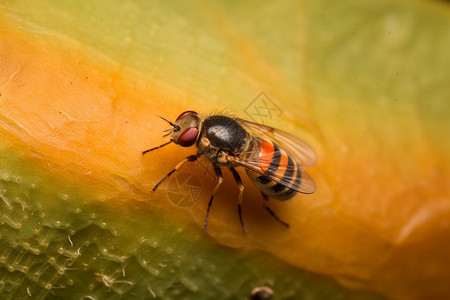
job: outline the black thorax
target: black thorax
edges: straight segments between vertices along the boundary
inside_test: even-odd
[[[205,119],[203,122],[201,131],[200,136],[205,136],[210,141],[211,145],[218,148],[237,155],[242,151],[246,143],[246,139],[248,135],[246,131],[237,121],[232,118],[221,115],[214,115]]]

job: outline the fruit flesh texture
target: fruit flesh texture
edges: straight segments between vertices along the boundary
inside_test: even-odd
[[[311,172],[321,188],[314,196],[298,196],[294,201],[281,203],[271,201],[271,206],[295,229],[287,231],[266,215],[258,201],[258,191],[246,180],[246,200],[243,215],[250,233],[242,237],[231,193],[221,193],[217,197],[207,234],[223,244],[248,250],[258,249],[268,252],[293,265],[333,276],[348,285],[375,289],[398,298],[419,297],[433,295],[428,286],[434,286],[435,295],[443,295],[447,292],[443,282],[449,275],[445,269],[445,241],[449,234],[445,223],[448,218],[448,188],[445,183],[448,177],[449,163],[445,155],[449,143],[439,135],[438,127],[448,128],[448,124],[437,114],[440,94],[431,99],[429,111],[421,110],[421,99],[409,100],[408,96],[414,96],[401,88],[388,95],[400,101],[383,100],[382,95],[371,94],[375,100],[361,103],[361,92],[333,86],[339,76],[348,76],[347,72],[339,71],[340,59],[351,60],[346,48],[327,64],[310,64],[308,75],[318,80],[304,79],[309,86],[305,91],[282,79],[292,70],[282,69],[281,75],[262,62],[252,59],[254,48],[243,40],[236,39],[226,19],[219,19],[218,30],[239,46],[240,52],[251,61],[247,80],[254,77],[263,82],[276,82],[278,87],[268,93],[282,99],[289,97],[310,99],[304,102],[283,102],[284,116],[277,127],[297,130],[301,127],[294,117],[299,118],[312,135],[304,137],[319,150],[320,163]],[[4,111],[2,127],[25,141],[31,151],[53,165],[76,170],[75,174],[104,182],[106,187],[97,190],[98,198],[104,201],[125,195],[138,200],[151,200],[151,206],[164,207],[171,204],[161,196],[150,196],[147,192],[165,171],[177,163],[180,157],[192,153],[171,147],[152,155],[152,159],[141,159],[139,152],[160,143],[159,132],[166,127],[151,114],[156,110],[160,114],[175,118],[181,111],[197,107],[214,108],[210,102],[202,103],[211,90],[202,91],[198,98],[183,95],[173,82],[161,81],[156,74],[146,83],[153,88],[143,88],[143,78],[129,70],[119,72],[121,65],[107,59],[95,64],[86,57],[85,48],[72,45],[57,51],[62,46],[41,41],[29,44],[18,32],[14,38],[4,32],[3,57],[13,58],[5,63],[3,87],[9,87],[2,95]],[[190,218],[201,228],[208,196],[206,192],[198,205],[187,208]],[[251,87],[239,96],[250,99],[259,84],[248,82]],[[226,175],[223,189],[230,192],[235,188],[231,176]],[[201,186],[205,191],[215,184],[207,175]],[[321,67],[338,71],[326,73],[332,78],[322,78]],[[205,177],[202,167],[192,167],[199,178]],[[216,100],[227,97],[240,99],[228,90]],[[310,30],[311,35],[327,32],[319,28]],[[174,112],[171,104],[176,102],[181,108]],[[135,79],[135,87],[123,75]],[[363,76],[357,86],[367,85]],[[38,83],[30,86],[22,84],[34,80]],[[329,84],[333,89],[332,95],[325,86]],[[422,270],[422,272],[410,272],[408,268]],[[171,71],[159,70],[168,77]],[[55,106],[48,110],[49,99]],[[20,101],[16,99],[31,99],[35,101]],[[416,119],[424,119],[422,126]],[[326,42],[328,36],[319,37]],[[185,80],[176,84],[188,84]],[[212,9],[202,5],[203,10]]]

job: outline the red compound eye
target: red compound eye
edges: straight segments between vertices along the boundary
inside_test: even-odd
[[[194,127],[191,127],[181,134],[178,139],[178,144],[184,147],[188,147],[194,144],[197,139],[198,134],[199,132],[198,128]]]
[[[198,113],[194,111],[186,111],[182,113],[177,117],[176,121],[177,121],[186,115],[191,113],[194,114],[198,115]]]

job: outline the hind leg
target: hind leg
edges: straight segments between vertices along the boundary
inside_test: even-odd
[[[268,206],[268,203],[269,199],[267,195],[262,192],[261,192],[264,199],[263,207],[269,212],[271,216],[277,220],[279,222],[285,226],[289,228],[291,226],[286,222],[285,222],[278,217]]]

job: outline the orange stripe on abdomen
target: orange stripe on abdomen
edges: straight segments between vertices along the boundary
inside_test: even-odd
[[[259,156],[259,167],[265,172],[267,171],[272,161],[272,160],[274,153],[274,147],[273,143],[268,140],[264,139],[261,139],[260,145]]]
[[[287,154],[282,150],[280,150],[280,154],[281,156],[277,170],[274,173],[273,171],[273,176],[277,178],[282,178],[286,171],[288,164],[289,159]]]

